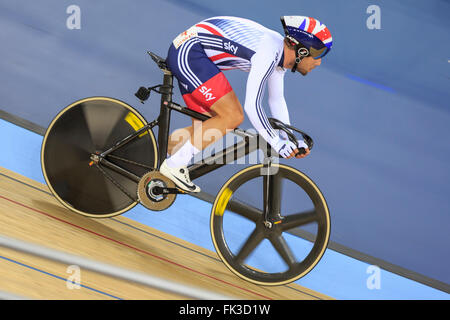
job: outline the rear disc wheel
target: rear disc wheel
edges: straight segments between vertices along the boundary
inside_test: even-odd
[[[65,206],[75,212],[85,216],[101,218],[114,216],[122,213],[134,207],[138,202],[136,194],[137,183],[98,163],[93,163],[91,158],[93,154],[100,154],[148,123],[134,108],[119,100],[105,97],[93,97],[76,101],[61,111],[54,119],[49,126],[44,137],[41,150],[41,163],[43,174],[49,188],[56,198]],[[148,130],[105,157],[110,162],[140,177],[156,166],[158,154],[156,141],[152,131]]]

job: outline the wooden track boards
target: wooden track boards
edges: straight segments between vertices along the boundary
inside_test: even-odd
[[[227,269],[214,252],[192,244],[121,216],[105,219],[91,219],[74,214],[58,203],[46,186],[37,182],[0,167],[0,234],[110,264],[218,293],[240,299],[331,299],[330,297],[295,284],[276,287],[263,287],[252,284],[238,278]],[[66,265],[0,247],[0,290],[20,296],[36,299],[188,299],[184,297],[81,269],[81,289],[68,289],[65,280],[71,276]]]

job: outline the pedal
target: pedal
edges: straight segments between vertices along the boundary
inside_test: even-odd
[[[137,192],[138,198],[141,204],[148,209],[154,211],[160,211],[166,209],[172,205],[176,198],[177,190],[179,190],[172,181],[157,171],[151,171],[142,176],[138,185]]]

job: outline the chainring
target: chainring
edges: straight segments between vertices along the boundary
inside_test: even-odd
[[[138,184],[137,193],[139,201],[143,206],[150,210],[155,211],[160,211],[166,209],[172,205],[176,198],[176,194],[157,194],[153,193],[153,188],[157,186],[158,187],[169,188],[176,188],[175,184],[169,179],[157,171],[150,171],[142,176]]]

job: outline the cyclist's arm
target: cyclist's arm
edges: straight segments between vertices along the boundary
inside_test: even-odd
[[[272,116],[286,124],[290,125],[290,121],[288,109],[284,95],[284,79],[285,71],[278,70],[278,68],[276,68],[268,80],[268,102]]]
[[[249,73],[246,90],[246,95],[244,109],[249,118],[249,119],[253,126],[264,139],[272,146],[276,146],[280,139],[279,135],[270,125],[262,105],[263,96],[268,79],[274,71],[277,63],[274,52],[271,48],[266,47],[264,51],[260,50],[253,55],[252,60],[252,67]]]
[[[286,101],[284,97],[284,80],[285,70],[281,70],[278,66],[269,78],[268,81],[268,102],[272,117],[277,119],[286,124],[290,124],[289,112]],[[287,139],[287,135],[282,131],[279,132],[283,139]]]

